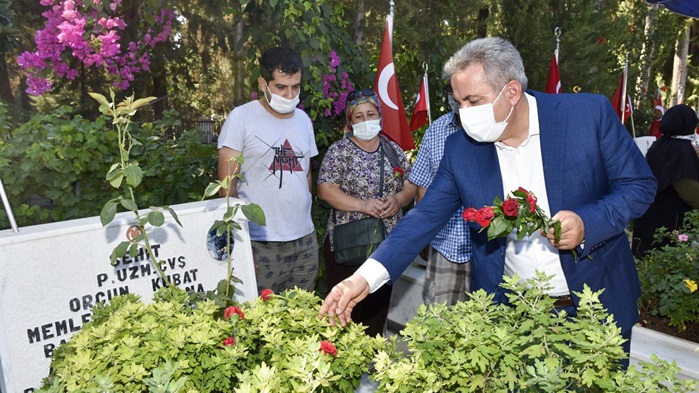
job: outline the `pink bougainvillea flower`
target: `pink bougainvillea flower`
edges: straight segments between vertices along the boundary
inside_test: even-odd
[[[274,294],[273,290],[269,289],[263,289],[260,295],[261,299],[266,302],[272,298]]]
[[[234,346],[236,345],[236,341],[234,337],[229,337],[225,339],[224,338],[223,342],[222,342],[224,346]]]
[[[238,315],[240,319],[245,319],[244,314],[240,308],[236,306],[230,306],[225,309],[224,314],[224,319],[227,320],[233,315]]]
[[[321,341],[319,351],[321,351],[334,356],[337,356],[337,350],[336,348],[331,342],[327,341]]]
[[[685,242],[689,240],[689,236],[686,234],[682,234],[678,235],[678,241],[681,242]]]

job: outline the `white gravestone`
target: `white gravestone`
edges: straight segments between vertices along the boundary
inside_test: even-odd
[[[128,293],[140,295],[144,301],[150,301],[155,291],[164,284],[144,250],[134,257],[119,258],[117,266],[110,265],[110,255],[115,246],[126,239],[126,234],[136,218],[132,212],[118,214],[113,222],[103,228],[98,217],[88,218],[21,228],[19,234],[8,230],[0,232],[0,384],[3,393],[28,392],[39,387],[42,379],[48,375],[51,352],[90,320],[91,308],[96,302],[108,301],[115,296]],[[198,291],[213,290],[219,281],[226,278],[227,259],[209,251],[207,238],[208,230],[216,219],[221,219],[226,209],[225,198],[171,206],[181,220],[182,228],[166,213],[166,222],[162,227],[147,229],[157,258],[171,283],[183,289]],[[244,284],[236,284],[235,298],[240,301],[251,300],[258,296],[247,221],[239,211],[236,219],[243,229],[234,232],[233,257],[234,275],[242,280]],[[242,201],[231,199],[234,204]]]

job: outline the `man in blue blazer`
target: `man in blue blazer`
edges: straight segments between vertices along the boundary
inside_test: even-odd
[[[625,350],[629,350],[631,329],[638,318],[637,300],[640,295],[639,279],[624,228],[630,220],[643,214],[654,198],[656,182],[644,158],[604,96],[588,94],[549,95],[526,90],[527,80],[520,55],[510,43],[500,38],[483,38],[468,43],[451,58],[444,67],[444,77],[451,82],[455,98],[461,105],[459,113],[465,133],[455,133],[447,139],[444,155],[435,179],[421,202],[409,212],[357,273],[334,287],[321,307],[321,315],[338,316],[343,326],[349,319],[354,305],[379,286],[398,278],[424,246],[443,226],[459,206],[480,208],[492,204],[496,196],[504,200],[508,193],[522,187],[534,193],[539,206],[561,224],[561,238],[554,238],[553,231],[538,233],[518,241],[515,233],[489,241],[479,225],[471,223],[472,262],[471,290],[483,289],[495,295],[495,301],[506,302],[501,284],[503,275],[517,275],[523,279],[533,277],[536,270],[552,275],[550,296],[557,298],[556,305],[574,316],[578,299],[572,292],[581,292],[585,283],[594,291],[604,289],[600,301],[614,317],[627,341]]]

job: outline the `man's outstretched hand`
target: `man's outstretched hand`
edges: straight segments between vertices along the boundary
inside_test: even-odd
[[[330,325],[335,325],[335,318],[337,316],[343,328],[351,318],[351,314],[354,307],[370,293],[370,287],[366,280],[361,276],[357,274],[353,275],[334,286],[329,293],[323,303],[320,310],[319,318],[329,317]]]

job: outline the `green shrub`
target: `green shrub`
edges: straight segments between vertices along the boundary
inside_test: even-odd
[[[192,304],[184,291],[172,287],[159,290],[150,305],[140,302],[135,294],[113,298],[110,305],[98,305],[93,310],[93,320],[67,342],[56,350],[52,360],[50,376],[45,379],[40,392],[72,392],[76,391],[127,392],[353,392],[359,384],[362,374],[369,371],[369,362],[379,349],[384,347],[384,339],[367,337],[360,325],[351,324],[342,329],[330,326],[326,319],[319,319],[320,299],[307,291],[294,290],[271,296],[267,301],[261,298],[239,306],[241,315],[225,311],[211,300]],[[336,356],[319,350],[322,341],[329,341],[336,349]],[[224,341],[230,337],[234,339],[235,345],[224,345]]]
[[[654,358],[654,364],[642,363],[641,371],[632,365],[627,373],[620,368],[619,360],[626,356],[620,345],[623,341],[618,328],[599,303],[598,295],[587,288],[581,294],[577,317],[570,318],[552,312],[554,301],[543,292],[547,277],[539,275],[536,280],[528,280],[531,289],[526,289],[525,284],[517,284],[518,279],[505,277],[504,288],[508,290],[511,306],[493,303],[492,296],[481,290],[471,293],[471,299],[449,308],[443,305],[437,305],[429,309],[422,305],[417,315],[401,333],[410,351],[410,356],[401,357],[382,351],[377,355],[375,380],[379,383],[379,392],[579,392],[666,391],[658,384],[667,383],[669,392],[691,391],[693,382],[679,381],[675,375],[680,368]]]
[[[107,125],[104,115],[91,122],[79,116],[70,117],[71,108],[63,107],[49,114],[39,114],[0,140],[0,174],[18,224],[22,226],[98,215],[105,202],[116,197],[119,193],[105,181],[105,175],[118,156],[116,132]],[[195,131],[186,132],[176,139],[168,137],[170,127],[176,124],[176,113],[169,112],[163,121],[138,125],[130,132],[141,143],[133,148],[131,160],[138,163],[145,173],[137,202],[139,206],[161,206],[198,200],[202,191],[214,177],[216,168],[216,145],[201,144],[201,134]],[[10,228],[3,208],[0,212],[0,228]]]
[[[660,248],[650,250],[641,258],[636,260],[642,287],[642,296],[639,301],[639,305],[642,310],[649,312],[653,315],[666,317],[670,318],[670,325],[683,329],[687,323],[699,323],[699,292],[696,287],[699,282],[699,211],[693,210],[685,215],[683,226],[672,232],[663,227],[657,230],[654,236],[656,242],[665,241],[669,243]]]

